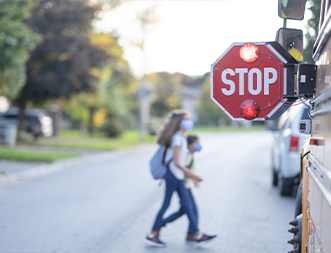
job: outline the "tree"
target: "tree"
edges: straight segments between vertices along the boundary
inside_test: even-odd
[[[0,96],[3,95],[9,98],[14,98],[24,84],[26,79],[26,75],[25,64],[29,56],[29,54],[35,47],[40,37],[35,33],[26,25],[21,22],[29,16],[32,2],[32,0],[27,0],[25,1],[0,1],[0,77]]]
[[[73,96],[71,101],[63,103],[66,112],[72,116],[75,121],[83,124],[84,126],[88,121],[88,132],[93,134],[94,126],[100,127],[104,124],[108,124],[112,121],[120,120],[121,123],[126,126],[135,124],[134,123],[132,110],[137,107],[137,102],[135,96],[135,80],[131,72],[128,62],[123,57],[123,48],[119,45],[118,38],[111,34],[93,32],[90,37],[92,44],[105,51],[109,57],[106,66],[103,68],[93,68],[92,73],[98,80],[97,92],[93,94],[88,94],[84,92]]]
[[[141,93],[138,97],[139,97],[140,106],[139,113],[139,127],[140,139],[144,139],[145,137],[147,125],[149,124],[150,120],[150,103],[148,86],[147,69],[148,64],[147,63],[147,59],[145,53],[145,39],[147,34],[154,29],[157,23],[157,19],[155,11],[156,5],[152,7],[144,10],[138,13],[137,20],[140,26],[142,34],[141,40],[137,43],[133,43],[139,48],[140,48],[142,53],[143,59],[143,74],[138,90],[137,89],[138,94]]]
[[[113,114],[119,114],[123,116],[136,105],[133,101],[135,100],[134,95],[135,90],[134,87],[134,80],[129,64],[123,57],[124,52],[122,47],[119,45],[118,38],[112,34],[100,33],[94,33],[91,39],[93,44],[107,53],[109,57],[107,64],[103,69],[93,69],[93,73],[98,77],[99,81],[98,96],[101,106],[105,106]],[[114,98],[110,100],[109,96]],[[122,103],[118,101],[122,99]]]
[[[119,45],[118,38],[112,34],[100,33],[95,33],[92,38],[92,42],[109,55],[110,59],[105,67],[101,70],[95,70],[99,79],[99,85],[97,94],[97,100],[101,108],[105,108],[107,112],[107,123],[109,126],[112,122],[119,121],[126,126],[135,124],[134,123],[132,110],[137,107],[137,100],[135,97],[135,81],[128,63],[123,57],[124,52],[122,47]]]
[[[24,129],[23,124],[23,111],[28,100],[35,104],[41,104],[49,99],[68,98],[72,95],[81,91],[92,92],[96,91],[97,79],[91,73],[92,68],[103,66],[108,57],[106,53],[91,43],[89,35],[92,29],[92,23],[101,7],[100,5],[93,5],[88,1],[43,0],[39,0],[35,2],[31,17],[26,20],[26,24],[42,35],[42,41],[33,52],[27,64],[27,80],[16,101],[21,111],[20,130]]]
[[[171,110],[180,108],[181,103],[180,102],[180,88],[182,85],[182,74],[177,74],[173,75],[166,72],[160,72],[158,73],[153,73],[148,75],[149,82],[153,84],[154,88],[153,89],[153,100],[151,104],[151,115],[155,117],[162,117],[169,113]]]
[[[319,25],[320,5],[321,1],[319,0],[309,0],[306,4],[311,6],[307,9],[311,12],[312,17],[308,20],[307,27],[307,33],[305,34],[306,42],[306,46],[303,52],[303,62],[315,63],[314,62],[312,58],[313,47],[318,33]]]

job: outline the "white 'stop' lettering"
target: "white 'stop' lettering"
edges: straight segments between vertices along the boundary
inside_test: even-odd
[[[252,95],[257,95],[261,93],[262,89],[262,74],[261,70],[257,68],[253,68],[249,70],[249,72],[247,68],[237,68],[234,70],[228,68],[223,70],[221,77],[223,83],[229,86],[229,87],[221,89],[224,95],[229,96],[235,93],[236,87],[235,83],[232,80],[228,79],[228,76],[234,76],[239,73],[239,95],[244,95],[244,88],[246,84],[248,87],[248,92]],[[269,95],[269,89],[270,85],[276,82],[277,78],[277,73],[276,69],[269,67],[263,68],[263,89],[264,95]],[[247,81],[247,85],[245,82],[245,76]],[[253,82],[256,80],[256,83]],[[248,72],[248,76],[246,75]],[[255,89],[254,87],[255,84]]]

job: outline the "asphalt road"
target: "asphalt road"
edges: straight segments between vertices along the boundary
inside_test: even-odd
[[[36,179],[24,181],[13,185],[0,188],[0,253],[71,252],[147,253],[152,252],[245,252],[249,253],[260,252],[269,253],[287,252],[292,249],[286,242],[292,237],[287,231],[289,227],[288,223],[293,217],[295,197],[280,197],[277,187],[271,187],[270,150],[273,135],[269,132],[254,132],[250,133],[205,133],[200,135],[203,149],[196,157],[197,172],[204,179],[199,188],[193,190],[198,204],[200,215],[200,228],[203,232],[219,235],[214,241],[200,249],[196,249],[193,243],[189,243],[184,240],[188,222],[186,216],[161,230],[161,239],[167,243],[167,247],[156,249],[145,245],[143,241],[150,229],[163,198],[164,185],[158,186],[159,182],[152,179],[148,169],[148,162],[156,147],[155,145],[145,145],[138,148],[124,150],[95,161],[77,164]],[[168,214],[178,208],[178,197],[174,196]]]

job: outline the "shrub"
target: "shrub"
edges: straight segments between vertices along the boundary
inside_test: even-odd
[[[125,129],[125,127],[121,120],[119,118],[115,117],[109,117],[106,121],[102,127],[100,127],[100,131],[106,133],[107,137],[112,138],[117,137],[121,135]]]

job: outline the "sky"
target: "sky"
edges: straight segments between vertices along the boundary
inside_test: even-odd
[[[126,2],[116,9],[102,14],[100,21],[95,24],[97,29],[107,32],[116,32],[121,38],[120,43],[124,49],[124,55],[136,76],[141,76],[145,73],[164,71],[172,73],[178,72],[192,76],[198,76],[210,71],[210,67],[233,42],[247,42],[270,41],[275,40],[276,31],[283,26],[283,19],[278,17],[277,0],[218,0],[210,1],[206,0],[194,1],[167,0],[159,1],[135,0]],[[142,37],[141,30],[135,20],[138,12],[156,5],[155,10],[158,22],[145,36],[145,42],[144,53],[131,42],[141,41]],[[308,14],[302,22],[289,20],[286,27],[301,29],[305,32],[305,26]]]

